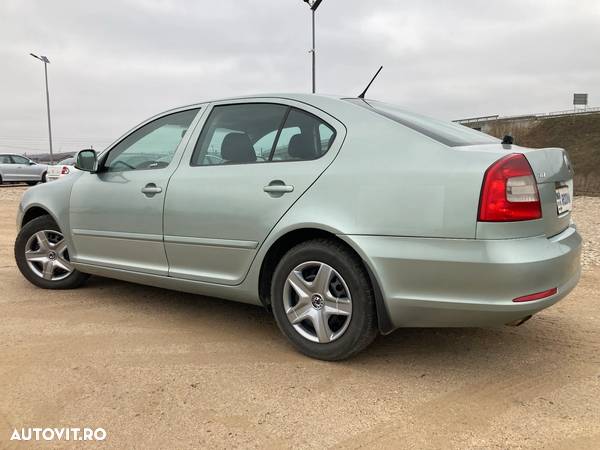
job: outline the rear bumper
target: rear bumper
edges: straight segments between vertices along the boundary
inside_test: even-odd
[[[359,248],[378,281],[390,320],[394,327],[484,326],[503,324],[524,318],[552,305],[567,295],[577,285],[580,275],[581,238],[574,227],[569,227],[558,235],[551,238],[541,237],[495,240],[441,239],[374,236],[345,236],[355,247]],[[547,290],[557,287],[557,293],[544,299],[521,303],[512,302],[514,298]]]

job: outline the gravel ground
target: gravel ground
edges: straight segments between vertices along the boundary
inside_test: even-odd
[[[600,266],[600,197],[575,197],[574,204],[574,220],[584,240],[582,258],[582,263],[584,270],[590,266]]]
[[[12,258],[17,201],[23,189],[3,186],[0,190],[0,408],[0,448],[31,448],[33,444],[7,441],[14,427],[103,427],[107,432],[107,441],[78,445],[87,448],[445,448],[600,448],[600,336],[598,244],[600,199],[577,198],[575,218],[586,240],[586,264],[580,284],[569,297],[517,328],[467,329],[403,329],[378,340],[354,359],[339,363],[320,362],[298,355],[282,338],[271,316],[261,308],[94,277],[83,288],[70,291],[43,291],[28,284],[18,272]],[[53,448],[75,448],[74,442],[51,442]]]

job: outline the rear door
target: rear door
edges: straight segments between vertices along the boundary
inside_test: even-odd
[[[228,285],[239,284],[245,276],[257,250],[275,224],[335,158],[345,134],[343,125],[321,111],[292,101],[266,99],[262,101],[218,103],[214,104],[203,126],[196,130],[187,153],[170,181],[165,203],[164,236],[166,253],[169,261],[169,276]]]
[[[0,174],[2,178],[2,181],[12,181],[14,176],[14,166],[10,155],[0,155]]]

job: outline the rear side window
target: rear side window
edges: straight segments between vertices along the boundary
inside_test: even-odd
[[[333,129],[318,118],[312,115],[296,109],[291,109],[279,137],[276,147],[273,152],[272,161],[310,160],[318,158],[328,151],[332,143],[335,133]]]
[[[393,105],[377,101],[357,99],[345,99],[348,101],[365,108],[429,137],[445,145],[453,147],[486,144],[498,144],[500,140],[488,135],[465,126],[441,120],[431,118],[403,110]]]
[[[11,164],[12,161],[11,160],[10,156],[6,155],[0,155],[0,164]]]

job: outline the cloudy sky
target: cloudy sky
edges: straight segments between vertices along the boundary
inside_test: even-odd
[[[30,51],[50,58],[49,75],[55,151],[69,151],[92,145],[99,150],[135,124],[164,109],[205,100],[261,92],[308,92],[310,88],[310,13],[302,0],[113,0],[91,1],[63,0],[1,0],[0,11],[0,151],[47,151],[47,131],[42,63],[29,56]],[[573,92],[589,92],[591,106],[600,106],[600,0],[416,0],[325,0],[317,13],[317,92],[357,95],[380,64],[385,68],[371,89],[370,97],[397,103],[405,108],[447,119],[496,114],[509,115],[570,109]]]

